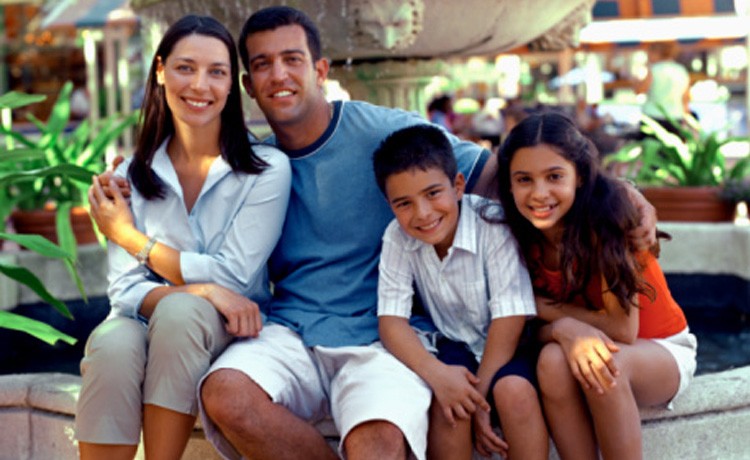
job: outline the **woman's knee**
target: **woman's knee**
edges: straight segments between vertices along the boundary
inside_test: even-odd
[[[150,343],[160,348],[170,348],[177,351],[186,349],[197,345],[202,348],[210,348],[213,337],[217,332],[223,332],[220,316],[211,303],[200,297],[184,293],[175,293],[164,297],[157,305],[149,321],[148,335]]]
[[[110,377],[117,380],[124,374],[132,375],[134,372],[142,375],[146,365],[147,355],[146,330],[142,324],[134,319],[117,317],[106,321],[98,326],[90,335],[86,345],[85,355],[81,365],[81,373],[96,372],[104,378]]]

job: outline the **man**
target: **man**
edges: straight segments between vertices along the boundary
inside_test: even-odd
[[[426,122],[415,114],[358,102],[327,103],[322,88],[330,66],[322,57],[318,32],[308,17],[289,7],[271,7],[256,12],[247,20],[239,39],[240,55],[249,73],[242,78],[246,90],[258,103],[275,134],[270,140],[290,157],[293,170],[292,194],[282,237],[268,265],[275,292],[266,323],[258,338],[235,342],[216,362],[201,384],[202,416],[207,436],[226,457],[274,458],[338,458],[311,423],[331,415],[342,438],[340,452],[350,459],[406,458],[410,451],[418,459],[424,458],[430,390],[416,375],[384,350],[377,337],[377,270],[382,232],[394,216],[378,190],[372,171],[371,154],[387,135],[400,128]],[[476,145],[451,138],[461,172],[467,177],[467,188],[476,190],[492,178],[491,154]]]

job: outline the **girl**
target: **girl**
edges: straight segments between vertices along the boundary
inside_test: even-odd
[[[214,18],[189,15],[174,23],[165,34],[155,54],[147,82],[140,129],[134,157],[117,169],[114,176],[127,176],[135,189],[128,204],[115,180],[107,180],[108,192],[97,177],[89,191],[92,217],[109,241],[109,296],[113,311],[109,318],[91,333],[81,365],[83,385],[77,409],[76,427],[81,458],[133,459],[142,427],[146,458],[179,459],[189,438],[197,414],[196,385],[212,361],[234,337],[255,337],[262,326],[260,312],[268,295],[265,263],[280,235],[289,195],[291,175],[287,158],[276,149],[251,142],[242,113],[236,49],[230,33]]]
[[[537,371],[545,413],[554,442],[562,459],[597,459],[597,447],[605,459],[638,459],[643,455],[638,406],[667,406],[686,389],[695,371],[696,338],[689,332],[683,312],[672,298],[653,251],[640,251],[632,247],[628,235],[638,224],[638,213],[629,199],[624,184],[609,177],[600,169],[598,155],[592,143],[582,135],[570,120],[560,114],[548,113],[529,117],[511,131],[499,154],[499,184],[509,184],[500,188],[499,194],[509,224],[525,256],[537,296],[538,315],[546,323],[539,334],[545,345],[539,358]]]

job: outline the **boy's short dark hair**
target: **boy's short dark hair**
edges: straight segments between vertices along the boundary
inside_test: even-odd
[[[452,145],[441,128],[428,124],[420,124],[395,131],[383,140],[373,155],[373,165],[377,183],[381,191],[385,194],[385,182],[389,176],[416,168],[425,171],[431,168],[436,168],[445,173],[453,184],[457,174],[457,163],[453,151]]]
[[[322,48],[320,36],[317,27],[309,17],[301,11],[287,6],[273,6],[271,7],[263,8],[254,13],[248,18],[244,24],[238,39],[238,48],[241,60],[246,70],[249,70],[249,56],[246,44],[247,38],[251,35],[258,32],[271,31],[284,26],[298,25],[304,29],[307,44],[314,63],[322,58]]]

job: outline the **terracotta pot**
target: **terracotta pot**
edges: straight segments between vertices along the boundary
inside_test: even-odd
[[[57,238],[55,220],[55,210],[49,209],[42,210],[17,210],[12,213],[10,218],[16,233],[31,234],[38,234],[56,243],[58,242]],[[86,209],[82,207],[73,207],[71,210],[71,222],[76,240],[78,244],[85,244],[97,242],[97,238],[89,215]]]
[[[733,217],[734,207],[732,203],[720,198],[720,187],[643,187],[642,192],[645,197],[657,210],[657,217],[659,221],[710,222],[718,222],[731,221]]]

